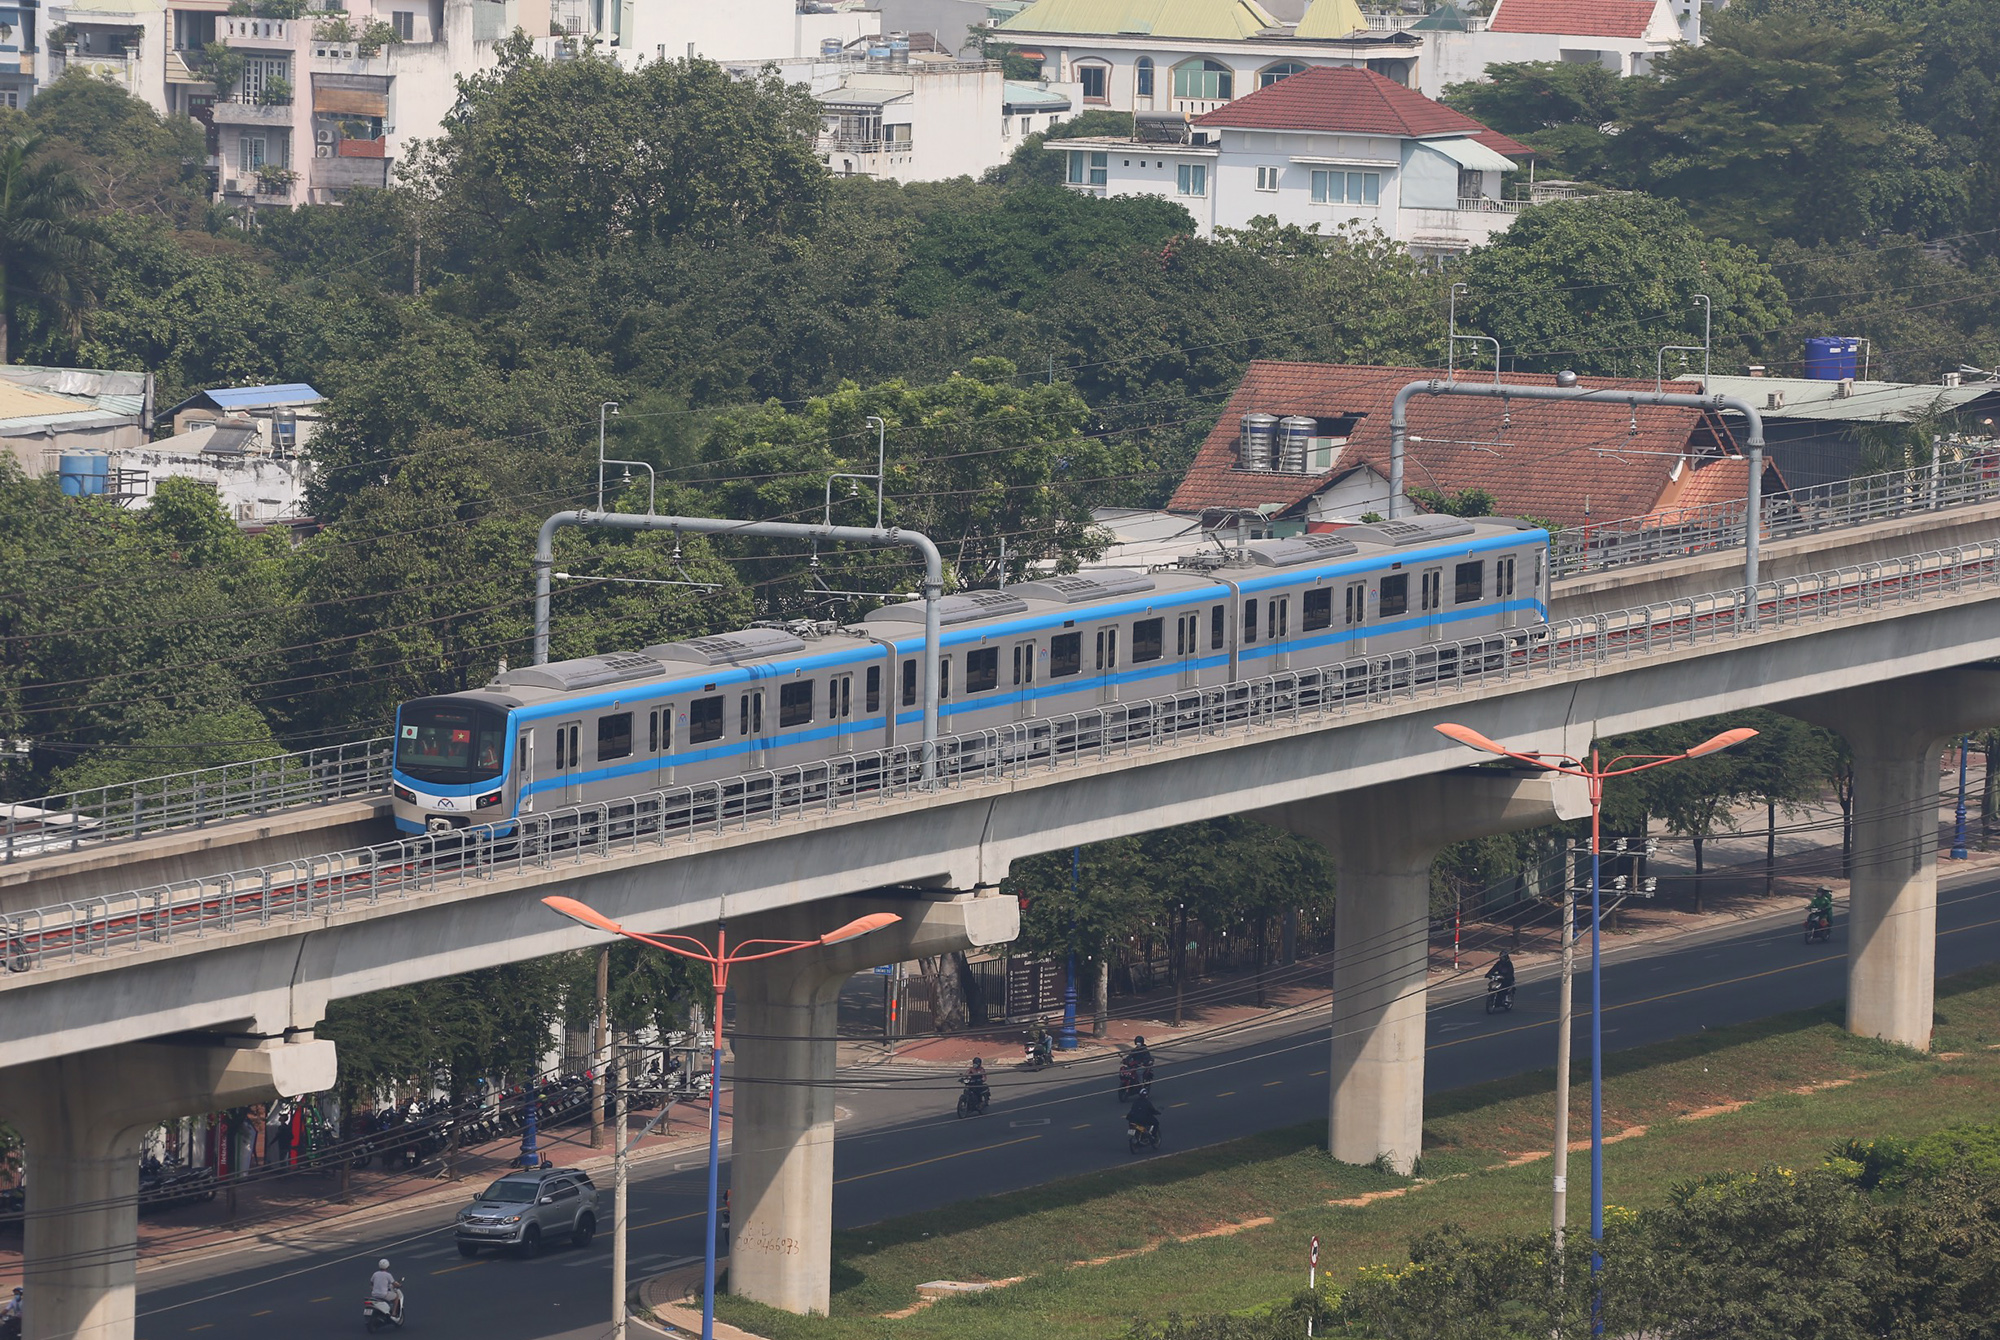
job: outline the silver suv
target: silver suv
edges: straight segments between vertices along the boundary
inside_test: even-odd
[[[501,1177],[475,1196],[472,1204],[459,1212],[454,1229],[460,1255],[474,1257],[483,1246],[514,1247],[524,1256],[534,1256],[550,1238],[565,1238],[580,1249],[593,1239],[598,1219],[598,1192],[587,1173],[573,1169],[523,1170]]]

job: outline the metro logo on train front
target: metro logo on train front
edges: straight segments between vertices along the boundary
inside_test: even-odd
[[[1348,677],[1364,688],[1373,673],[1361,659],[1435,644],[1440,668],[1456,664],[1461,643],[1486,637],[1476,654],[1493,658],[1529,645],[1546,622],[1547,532],[1516,519],[1423,516],[1206,551],[1156,571],[1089,570],[941,597],[940,735],[946,737],[1293,671],[1356,662]],[[488,823],[504,837],[513,817],[916,743],[922,723],[923,602],[886,605],[849,626],[768,627],[506,671],[483,689],[411,701],[398,714],[394,812],[398,827],[410,833]]]

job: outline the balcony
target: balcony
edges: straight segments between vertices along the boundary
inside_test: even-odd
[[[294,124],[295,109],[291,100],[278,104],[245,101],[235,98],[214,103],[211,116],[216,126],[244,126],[289,127]]]
[[[305,31],[304,21],[267,19],[263,18],[223,16],[216,23],[218,40],[231,47],[292,49],[299,35]]]
[[[312,165],[311,186],[316,189],[342,190],[359,187],[382,189],[388,185],[389,161],[385,158],[342,155],[315,159]]]
[[[60,58],[61,70],[78,69],[115,84],[131,95],[138,96],[143,80],[142,68],[136,56],[129,60],[122,56],[90,56],[76,54],[72,47],[69,52]],[[22,73],[29,72],[29,62],[24,57]]]
[[[829,136],[822,136],[818,142],[818,149],[823,154],[835,153],[860,155],[886,153],[896,157],[908,156],[913,150],[913,138],[882,139]]]

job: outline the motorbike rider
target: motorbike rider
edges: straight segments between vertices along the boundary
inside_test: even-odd
[[[16,1335],[20,1333],[23,1320],[23,1288],[15,1285],[10,1299],[4,1307],[0,1307],[0,1333]]]
[[[1822,884],[1816,890],[1809,904],[1808,915],[1808,927],[1817,924],[1830,928],[1833,920],[1833,907],[1832,890],[1830,886]]]
[[[390,1302],[392,1311],[391,1316],[399,1320],[402,1304],[401,1284],[391,1272],[389,1259],[383,1258],[378,1261],[376,1270],[371,1277],[370,1288],[370,1298]]]
[[[1143,1036],[1136,1036],[1127,1058],[1134,1068],[1142,1070],[1154,1066],[1154,1058]]]
[[[987,1101],[990,1096],[983,1059],[975,1057],[961,1081],[970,1099],[975,1103]]]
[[[1027,1052],[1031,1057],[1038,1056],[1047,1059],[1052,1049],[1050,1036],[1040,1020],[1032,1020],[1025,1031],[1024,1040]]]
[[[1503,992],[1513,990],[1515,983],[1515,970],[1509,954],[1503,952],[1497,961],[1489,968],[1486,977],[1490,983],[1497,983],[1496,989]]]
[[[1149,1098],[1149,1089],[1142,1087],[1138,1092],[1128,1111],[1127,1118],[1129,1124],[1141,1128],[1150,1135],[1158,1134],[1160,1116],[1159,1111]]]

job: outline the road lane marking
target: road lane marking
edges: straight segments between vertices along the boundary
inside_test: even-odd
[[[213,1323],[203,1323],[187,1328],[191,1332],[198,1331],[212,1328]]]
[[[1187,1099],[1179,1102],[1171,1103],[1169,1108],[1179,1108],[1189,1105]]]
[[[488,1258],[481,1257],[466,1261],[460,1264],[432,1270],[431,1275],[435,1276],[484,1265],[488,1263]]]
[[[907,1170],[965,1156],[1041,1139],[1040,1134],[1019,1137],[989,1145],[958,1151],[871,1172],[863,1173],[836,1180],[835,1185],[840,1185]]]
[[[1328,1072],[1324,1069],[1308,1072],[1308,1077],[1324,1077]]]
[[[1078,1130],[1088,1129],[1092,1123],[1087,1122],[1074,1125],[1069,1129]]]
[[[272,1311],[271,1309],[266,1309],[252,1314],[253,1318],[271,1315]]]
[[[1284,1082],[1282,1079],[1264,1082],[1263,1087],[1272,1087],[1280,1085]]]
[[[313,1303],[321,1303],[331,1301],[331,1296],[324,1296],[308,1300]]]
[[[1222,1098],[1232,1096],[1236,1093],[1233,1089],[1229,1091],[1222,1091],[1213,1096],[1217,1098]]]
[[[1047,1126],[1051,1124],[1052,1119],[1047,1117],[1041,1118],[1028,1118],[1011,1120],[1008,1124],[1010,1129]]]

